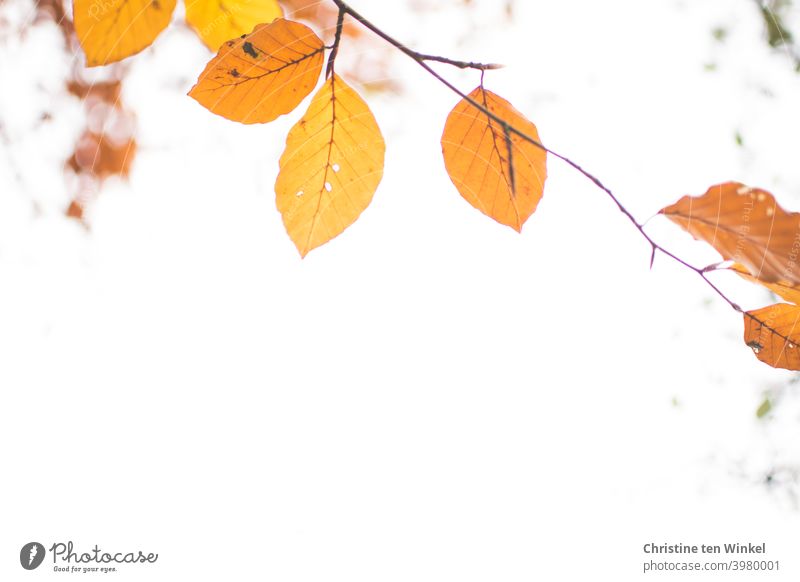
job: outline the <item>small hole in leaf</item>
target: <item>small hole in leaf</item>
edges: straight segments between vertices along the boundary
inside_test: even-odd
[[[338,163],[334,163],[332,166],[333,171],[335,172],[339,172],[340,170],[340,166]]]
[[[332,190],[332,184],[329,182],[325,182],[324,186],[326,191],[331,192]]]
[[[297,198],[298,197],[302,197],[304,193],[305,192],[301,190],[296,193]]]

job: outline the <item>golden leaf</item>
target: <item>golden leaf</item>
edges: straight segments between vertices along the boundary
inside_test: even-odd
[[[169,23],[176,4],[176,0],[73,0],[73,14],[75,31],[87,58],[87,66],[97,66],[119,61],[141,51],[150,45]]]
[[[783,303],[780,303],[752,311],[746,312],[744,316],[744,341],[753,351],[759,360],[773,367],[794,370],[800,370],[800,307]]]
[[[287,138],[286,148],[280,159],[280,169],[275,186],[277,206],[282,215],[287,232],[302,256],[340,234],[357,219],[363,210],[369,205],[382,177],[385,151],[385,143],[373,114],[359,95],[334,73],[317,92],[304,116],[291,130]]]
[[[186,0],[186,22],[193,27],[205,44],[212,50],[216,51],[227,41],[241,36],[252,31],[257,24],[268,23],[283,16],[283,12],[277,0]]]
[[[258,25],[251,33],[225,43],[214,58],[210,61],[189,94],[207,109],[228,119],[248,124],[269,122],[284,114],[291,112],[314,88],[321,72],[325,47],[321,39],[309,28],[303,24],[279,18],[268,24]]]
[[[797,266],[800,255],[800,213],[788,213],[781,208],[769,192],[734,182],[729,182],[713,186],[703,195],[697,197],[685,196],[676,203],[659,211],[699,240],[709,243],[727,260],[732,260],[742,264],[751,275],[761,281],[771,283],[783,282],[791,286],[800,285],[800,271]]]
[[[542,196],[546,177],[546,151],[514,134],[506,131],[502,125],[471,105],[468,101],[462,100],[448,115],[441,141],[446,169],[452,181],[462,196],[473,206],[498,222],[520,231],[524,223],[535,210]],[[499,118],[538,141],[539,137],[535,125],[519,113],[509,102],[479,86],[469,94],[470,98],[483,106]]]

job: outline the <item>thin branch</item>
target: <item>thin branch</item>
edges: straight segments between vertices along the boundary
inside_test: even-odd
[[[708,271],[704,268],[695,266],[674,254],[654,241],[632,214],[600,179],[566,156],[551,149],[498,116],[463,92],[428,65],[428,61],[442,62],[463,68],[474,68],[481,71],[481,87],[485,70],[498,67],[491,65],[487,66],[476,63],[470,63],[422,54],[409,48],[383,31],[351,7],[343,0],[333,0],[339,9],[340,15],[347,14],[385,41],[412,59],[443,85],[502,127],[507,136],[513,134],[564,162],[593,183],[607,195],[647,242],[651,247],[651,268],[656,253],[658,252],[670,258],[695,273],[735,311],[754,321],[786,342],[791,340],[763,321],[745,311],[722,292],[707,276]]]
[[[463,69],[474,69],[483,71],[500,69],[504,67],[504,65],[495,63],[484,63],[461,61],[451,59],[444,57],[420,53],[415,51],[411,51],[417,59],[425,61],[433,61],[446,64]]]
[[[326,80],[333,73],[335,61],[341,41],[343,30],[343,24],[346,11],[340,5],[337,19],[336,28],[334,41],[328,59],[325,76]]]
[[[402,52],[421,64],[427,61],[433,61],[446,64],[463,69],[490,70],[503,68],[502,64],[461,61],[422,53],[413,50],[398,41],[384,32],[358,13],[342,0],[333,0],[341,12],[347,13],[369,30]]]

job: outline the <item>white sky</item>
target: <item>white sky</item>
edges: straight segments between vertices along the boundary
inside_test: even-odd
[[[742,320],[692,274],[659,257],[650,272],[648,246],[598,189],[553,159],[544,198],[520,235],[489,220],[462,201],[444,173],[438,137],[455,98],[398,54],[393,71],[405,89],[402,95],[366,95],[387,139],[386,173],[372,205],[348,232],[301,260],[282,228],[272,189],[286,132],[306,107],[268,126],[242,126],[211,115],[184,95],[210,55],[190,32],[175,26],[132,62],[124,98],[138,116],[140,150],[129,184],[109,183],[89,213],[91,233],[61,216],[67,196],[59,168],[80,130],[80,103],[51,96],[70,62],[58,59],[58,31],[46,24],[0,47],[0,79],[0,120],[15,144],[0,155],[0,457],[6,477],[0,485],[1,580],[22,580],[16,549],[31,540],[160,552],[158,564],[114,574],[116,580],[640,580],[644,543],[767,542],[767,557],[782,564],[769,580],[794,580],[800,572],[795,546],[798,516],[787,486],[765,487],[760,481],[770,468],[800,466],[797,390],[787,384],[795,375],[761,365],[742,342]],[[353,1],[354,6],[388,31],[424,52],[508,64],[485,82],[537,123],[542,140],[599,175],[641,220],[687,193],[699,194],[718,181],[737,180],[772,190],[786,209],[800,209],[800,166],[794,161],[800,81],[789,59],[770,52],[751,0],[518,2],[516,20],[508,25],[495,2],[483,1],[471,13],[450,1],[421,16],[404,3]],[[698,264],[715,262],[715,255],[658,216],[647,227],[666,246]],[[767,294],[719,274],[720,285],[748,309],[768,304]],[[765,392],[784,397],[766,421],[754,417]],[[466,91],[475,87],[477,75],[442,69]],[[44,107],[57,110],[54,123],[30,130]],[[49,556],[38,579],[55,578]],[[729,31],[723,44],[711,37],[717,25]]]

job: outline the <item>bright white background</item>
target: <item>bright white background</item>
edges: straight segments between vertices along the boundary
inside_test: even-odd
[[[58,58],[59,32],[44,24],[0,49],[0,116],[14,144],[0,160],[0,580],[58,579],[49,560],[33,573],[19,568],[19,547],[29,541],[160,553],[158,563],[106,576],[118,580],[410,581],[640,580],[644,543],[767,542],[767,557],[782,563],[777,575],[738,575],[751,580],[795,580],[800,573],[797,544],[798,517],[790,471],[778,472],[774,486],[763,483],[769,470],[800,466],[800,400],[789,382],[795,375],[767,368],[741,343],[742,320],[692,274],[660,257],[648,271],[649,249],[599,189],[551,159],[545,197],[521,236],[488,220],[461,200],[444,172],[438,137],[455,98],[400,55],[392,61],[403,95],[366,95],[388,140],[385,176],[372,205],[345,234],[301,261],[283,229],[271,191],[285,134],[303,109],[268,126],[242,126],[213,116],[184,95],[210,55],[190,32],[175,27],[133,61],[124,99],[138,114],[140,151],[129,184],[110,182],[89,212],[90,233],[62,216],[66,194],[60,167],[79,131],[80,102],[53,97],[70,62]],[[499,3],[484,0],[467,12],[458,1],[432,3],[421,13],[400,2],[353,1],[364,14],[419,50],[509,65],[487,76],[487,86],[506,97],[537,124],[543,140],[599,175],[642,220],[686,193],[698,194],[719,181],[736,180],[771,189],[786,208],[800,209],[800,167],[795,160],[800,82],[789,58],[769,51],[755,4],[747,0],[518,2],[513,23],[505,21]],[[657,216],[648,227],[667,247],[700,264],[716,261],[715,255]],[[747,308],[765,306],[769,295],[720,274],[720,284]],[[782,398],[767,420],[754,415],[766,392]],[[59,110],[53,126],[31,130],[43,108]],[[444,69],[467,91],[478,76]],[[710,30],[721,25],[729,31],[725,42],[715,42]],[[11,18],[24,19],[27,4],[5,9]]]

